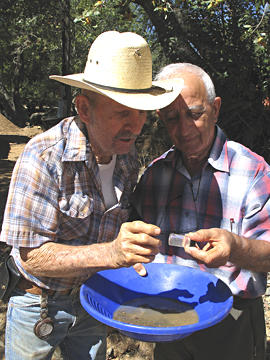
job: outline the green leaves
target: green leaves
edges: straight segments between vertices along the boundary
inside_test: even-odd
[[[93,27],[93,17],[101,15],[101,7],[104,5],[102,1],[97,1],[93,6],[92,8],[84,10],[81,15],[75,14],[77,13],[72,13],[72,16],[75,17],[74,22],[75,23],[81,22],[85,25],[91,25],[91,23]]]
[[[270,160],[269,151],[270,127],[269,128],[270,112],[267,100],[270,96],[270,53],[269,33],[270,29],[269,4],[264,0],[214,0],[210,1],[196,0],[70,0],[70,10],[71,26],[69,35],[71,39],[71,73],[83,72],[88,51],[95,38],[101,33],[108,30],[132,31],[141,35],[149,42],[152,52],[154,74],[164,64],[181,61],[197,64],[204,68],[212,77],[216,86],[217,94],[222,97],[222,106],[219,122],[230,138],[244,143],[248,140],[255,150]],[[11,99],[15,81],[19,84],[18,89],[22,104],[31,112],[37,106],[49,106],[55,113],[58,101],[58,84],[48,79],[50,74],[62,74],[62,40],[63,0],[59,2],[54,0],[4,0],[0,8],[0,74]],[[155,144],[147,139],[149,153],[157,154],[166,149],[156,149],[168,145],[168,141],[162,140],[159,144]],[[147,131],[156,129],[158,136],[166,132],[162,126],[154,121],[155,127],[150,124]],[[15,72],[18,78],[14,79]],[[74,97],[76,92],[72,89]]]

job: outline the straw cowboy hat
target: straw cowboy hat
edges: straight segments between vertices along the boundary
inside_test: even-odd
[[[165,107],[174,101],[180,93],[183,86],[183,80],[152,81],[152,58],[150,49],[146,41],[140,35],[130,32],[120,33],[116,31],[109,31],[103,33],[97,37],[90,48],[87,61],[84,72],[65,76],[52,75],[50,78],[65,84],[94,91],[110,98],[121,104],[134,109],[145,110],[153,110]]]

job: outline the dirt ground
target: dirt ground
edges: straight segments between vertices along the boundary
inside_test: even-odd
[[[40,127],[27,127],[22,129],[17,127],[0,114],[0,227],[2,223],[4,210],[11,174],[16,161],[19,155],[28,141],[33,137],[44,130]],[[113,328],[109,328],[107,342],[107,360],[153,360],[153,344],[134,340],[121,334]],[[267,360],[270,360],[270,278],[269,276],[267,293],[264,297],[265,311],[265,316],[267,328]],[[0,300],[0,360],[5,360],[4,351],[5,323],[6,305]],[[10,251],[9,247],[0,242],[0,268],[2,267],[3,261]],[[59,360],[62,358],[58,348],[53,356],[53,360]]]

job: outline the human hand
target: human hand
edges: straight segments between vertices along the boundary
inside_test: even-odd
[[[210,268],[217,268],[226,264],[229,260],[231,254],[236,246],[235,234],[226,230],[217,228],[213,228],[209,229],[203,229],[196,232],[187,234],[190,239],[199,242],[208,242],[201,250],[197,247],[186,247],[185,251],[191,256],[199,263],[203,264]]]
[[[161,241],[154,236],[160,235],[161,229],[155,225],[147,224],[141,221],[134,221],[122,224],[120,231],[117,237],[111,244],[110,249],[111,255],[115,268],[132,266],[138,263],[148,263],[154,260],[155,255],[159,253],[159,246],[161,245]]]

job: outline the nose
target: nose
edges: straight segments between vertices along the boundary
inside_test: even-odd
[[[184,137],[188,135],[190,131],[191,125],[192,127],[192,123],[191,119],[188,118],[184,112],[182,112],[180,116],[179,122],[178,125],[178,130],[180,133],[180,135]]]
[[[129,117],[128,116],[128,121],[126,122],[125,127],[126,130],[130,130],[134,135],[139,135],[146,120],[147,115],[147,111],[133,110],[132,111]]]

